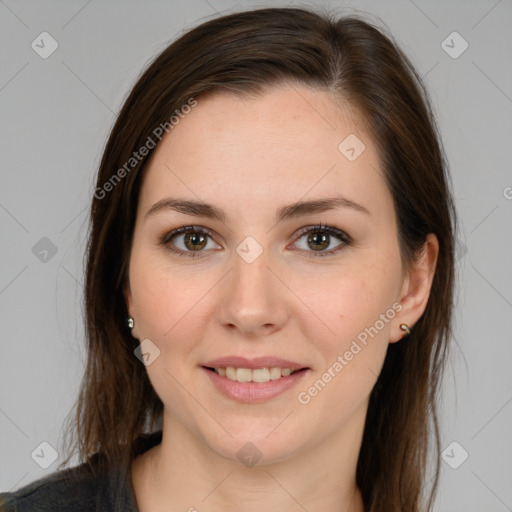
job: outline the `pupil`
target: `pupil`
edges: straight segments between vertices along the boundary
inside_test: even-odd
[[[324,235],[313,234],[315,235],[310,235],[308,242],[314,241],[314,245],[312,246],[316,249],[315,250],[324,248],[328,246],[327,237],[329,235],[323,234]],[[316,241],[319,236],[321,239],[320,244],[317,244]]]
[[[204,246],[205,237],[201,235],[196,233],[197,234],[188,234],[186,237],[186,242],[192,242],[192,248],[202,248],[202,246]]]

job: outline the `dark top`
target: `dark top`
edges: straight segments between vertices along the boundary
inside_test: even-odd
[[[56,471],[17,490],[7,493],[0,493],[0,512],[7,512],[122,512],[139,512],[131,479],[131,467],[116,467],[101,475],[92,472],[88,464],[84,463],[81,465]],[[136,455],[140,454],[161,442],[163,432],[159,431],[138,440],[134,447]]]

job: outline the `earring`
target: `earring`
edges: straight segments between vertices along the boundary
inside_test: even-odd
[[[403,323],[399,326],[401,330],[405,331],[408,336],[410,333],[410,329],[408,325],[404,323]]]
[[[132,329],[134,326],[134,320],[130,315],[127,319],[127,324],[130,329]]]

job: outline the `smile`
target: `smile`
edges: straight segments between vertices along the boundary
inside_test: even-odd
[[[212,369],[219,375],[234,381],[243,382],[253,382],[264,383],[272,380],[276,380],[290,375],[300,370],[293,370],[289,368],[281,368],[277,367],[252,369],[248,368],[237,368],[229,366],[225,368],[221,367]]]

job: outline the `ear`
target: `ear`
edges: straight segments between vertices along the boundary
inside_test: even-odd
[[[420,318],[424,312],[428,301],[435,272],[439,249],[439,243],[435,234],[429,233],[426,238],[425,243],[420,256],[407,273],[404,279],[400,294],[399,301],[402,307],[399,313],[395,318],[396,322],[390,334],[390,343],[396,342],[403,338],[406,333],[398,326],[402,323],[405,323],[412,329],[414,325]]]

